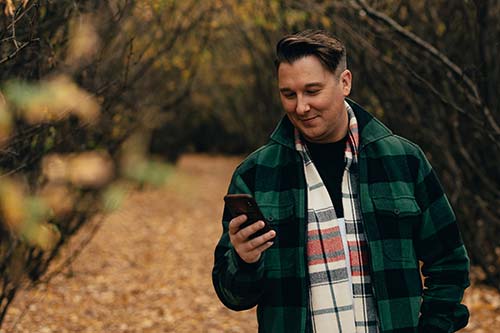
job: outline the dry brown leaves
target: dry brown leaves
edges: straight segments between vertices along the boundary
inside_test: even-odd
[[[214,248],[220,234],[219,221],[222,209],[222,198],[226,190],[230,176],[239,159],[198,155],[188,155],[181,159],[178,170],[165,188],[132,194],[122,209],[109,217],[91,243],[69,269],[58,275],[48,284],[41,285],[30,291],[20,293],[12,306],[0,333],[21,332],[39,333],[90,332],[221,332],[236,333],[257,332],[255,311],[233,312],[225,308],[218,300],[212,288],[211,275]],[[465,300],[472,312],[471,322],[463,332],[491,332],[493,327],[500,327],[500,297],[498,292],[488,288],[475,286],[467,291]]]

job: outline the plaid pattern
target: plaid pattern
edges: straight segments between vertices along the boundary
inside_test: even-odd
[[[368,246],[370,271],[381,333],[426,332],[453,332],[465,326],[468,320],[468,309],[461,303],[464,289],[468,286],[469,261],[458,230],[455,217],[437,178],[421,150],[414,144],[393,134],[382,124],[352,101],[347,101],[354,111],[359,127],[359,153],[358,157],[359,197],[364,232]],[[248,193],[255,197],[264,215],[277,233],[273,246],[266,251],[259,262],[249,265],[241,261],[230,243],[228,234],[229,212],[224,210],[221,237],[215,249],[212,278],[217,295],[225,305],[234,310],[244,310],[256,306],[260,332],[283,333],[311,332],[306,254],[307,198],[302,160],[294,145],[294,127],[285,116],[272,135],[270,142],[251,155],[235,170],[228,193]],[[419,260],[423,262],[422,273],[425,278],[425,290],[420,279]]]
[[[358,125],[352,108],[345,102],[349,122],[345,153],[346,167],[343,175],[342,186],[342,203],[346,214],[342,224],[340,224],[326,188],[310,157],[307,147],[301,140],[299,132],[295,129],[295,145],[303,160],[308,192],[308,230],[307,249],[310,287],[310,309],[313,332],[349,332],[378,332],[375,305],[368,270],[367,244],[362,228],[361,213],[359,208],[357,188],[357,153],[359,140],[358,131]]]

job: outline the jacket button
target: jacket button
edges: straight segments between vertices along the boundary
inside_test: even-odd
[[[400,211],[397,207],[395,210],[394,208],[394,213],[395,215],[399,215],[400,213]]]
[[[269,221],[273,221],[274,220],[273,216],[268,216],[267,220]]]

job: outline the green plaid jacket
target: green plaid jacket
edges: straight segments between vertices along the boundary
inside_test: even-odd
[[[458,230],[454,214],[437,177],[419,147],[407,140],[395,135],[380,122],[349,99],[358,121],[360,134],[359,165],[360,202],[364,226],[369,248],[371,275],[378,313],[381,332],[453,332],[467,325],[469,314],[467,309],[461,302],[464,290],[469,284],[469,261]],[[234,172],[228,193],[247,193],[254,196],[267,220],[277,232],[274,245],[266,251],[257,263],[247,264],[240,259],[230,244],[228,233],[229,212],[224,208],[222,237],[216,247],[213,274],[213,282],[218,298],[232,310],[244,310],[257,306],[259,332],[286,333],[310,331],[308,308],[308,275],[306,261],[306,187],[302,161],[295,149],[293,139],[293,126],[285,116],[272,135],[269,143],[250,155]],[[419,267],[419,260],[425,281],[423,287]]]

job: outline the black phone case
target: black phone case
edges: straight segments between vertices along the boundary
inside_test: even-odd
[[[269,225],[264,216],[260,210],[255,200],[252,196],[245,194],[229,194],[224,197],[225,203],[231,214],[232,218],[236,217],[243,214],[247,216],[247,221],[240,226],[240,230],[260,220],[264,221],[265,225],[264,227],[249,237],[251,239],[259,236],[271,230]]]

